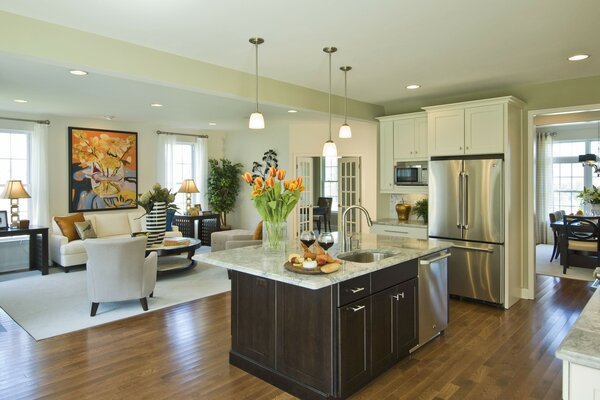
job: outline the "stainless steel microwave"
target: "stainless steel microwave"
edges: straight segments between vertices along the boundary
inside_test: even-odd
[[[394,179],[395,185],[428,185],[428,165],[426,161],[423,162],[398,162],[394,168]]]

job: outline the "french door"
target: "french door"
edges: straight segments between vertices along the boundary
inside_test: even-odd
[[[294,229],[294,240],[299,237],[300,232],[307,230],[313,230],[313,221],[312,208],[314,187],[313,186],[313,159],[310,157],[297,157],[297,176],[303,176],[305,190],[302,193],[296,208],[297,209],[295,221],[296,229]]]
[[[338,231],[342,222],[341,218],[344,211],[351,205],[360,205],[361,200],[360,195],[360,189],[361,185],[360,178],[360,157],[343,157],[338,160]],[[346,224],[344,228],[346,235],[360,231],[360,218],[359,211],[355,209],[350,211],[346,217]]]

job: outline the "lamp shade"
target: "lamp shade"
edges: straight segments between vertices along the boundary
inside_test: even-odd
[[[9,199],[30,198],[30,196],[25,189],[22,184],[21,180],[8,180],[4,190],[0,196],[0,198]]]
[[[583,163],[592,164],[598,161],[596,155],[594,154],[586,154],[582,155],[579,155],[578,160]]]
[[[345,124],[341,125],[339,132],[339,138],[352,138],[352,134],[350,126],[348,124],[344,123]]]
[[[326,157],[337,157],[337,149],[335,143],[331,140],[327,140],[329,141],[326,141],[323,147],[323,156]]]
[[[178,191],[180,193],[199,193],[199,191],[193,179],[186,179],[182,182],[181,186]]]
[[[265,127],[264,117],[263,117],[262,113],[258,112],[255,112],[251,114],[249,121],[249,128],[252,129],[264,129]]]

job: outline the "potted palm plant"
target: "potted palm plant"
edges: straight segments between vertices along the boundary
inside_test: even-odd
[[[428,223],[428,201],[427,197],[417,201],[414,206],[412,212],[417,215],[417,219],[419,218],[423,218],[424,222],[424,223]]]

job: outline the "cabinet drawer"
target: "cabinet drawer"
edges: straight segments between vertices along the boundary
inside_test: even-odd
[[[390,225],[374,224],[370,229],[370,233],[376,234],[394,236],[410,238],[417,239],[428,239],[428,231],[426,226],[421,227],[407,226],[396,226]]]
[[[355,301],[364,297],[370,295],[371,291],[370,278],[370,274],[366,274],[340,283],[338,285],[338,306],[342,306],[351,302]]]
[[[371,274],[371,285],[372,293],[376,293],[380,291],[403,282],[417,277],[418,273],[418,264],[416,259],[376,271]]]

